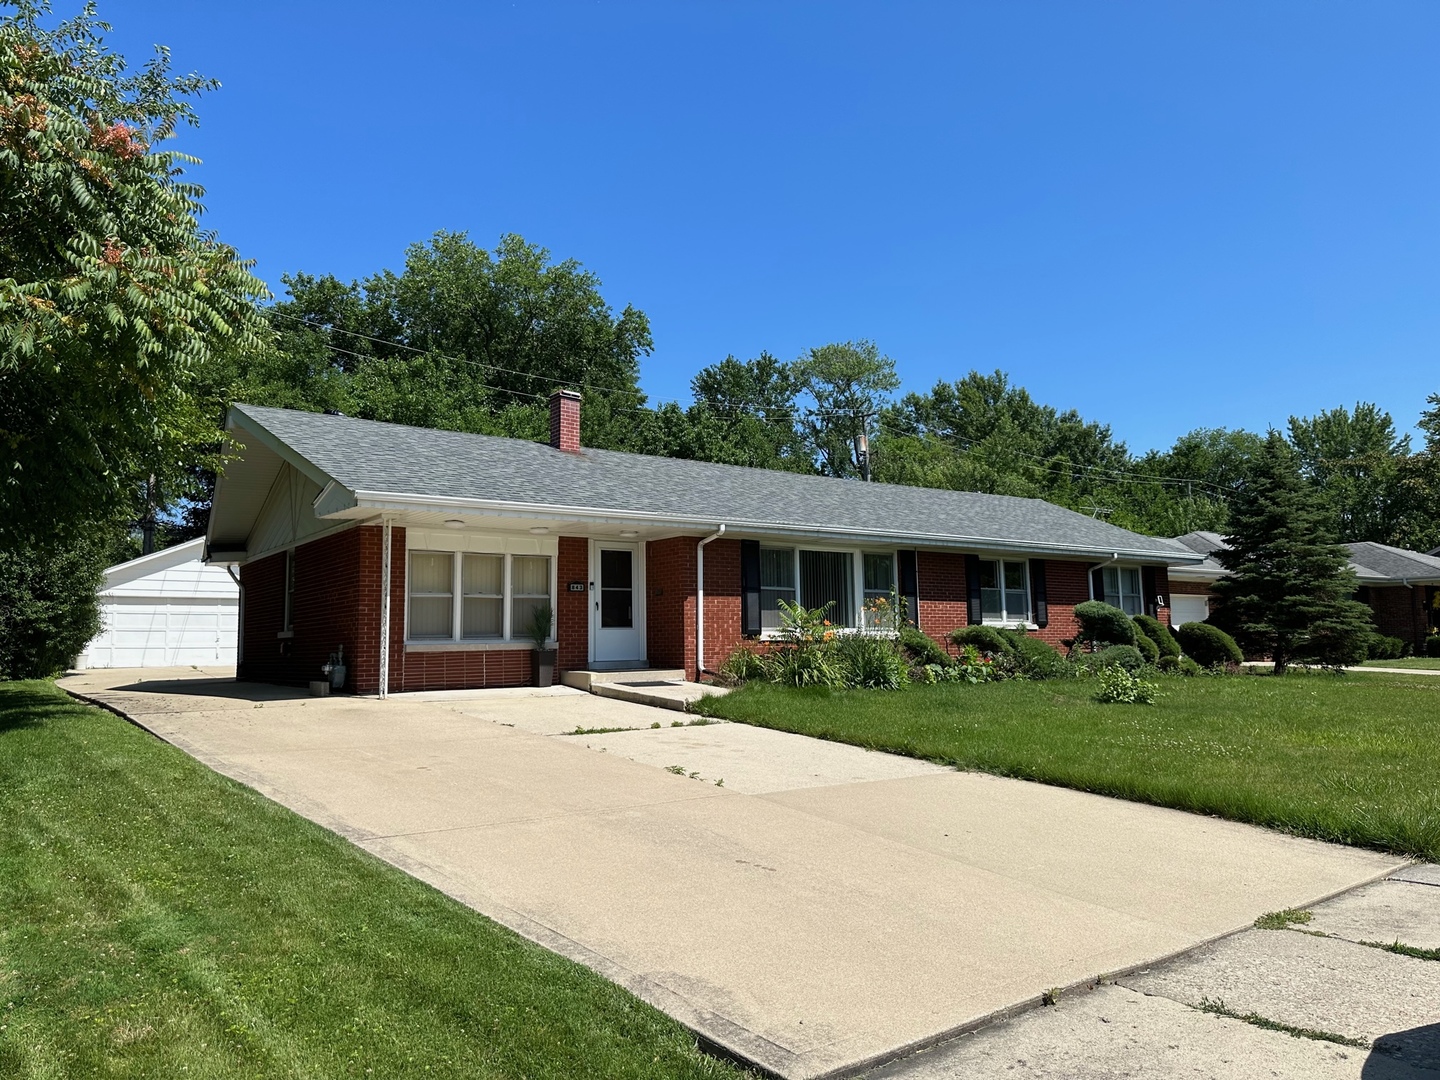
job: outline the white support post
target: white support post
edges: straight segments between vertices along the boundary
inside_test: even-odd
[[[696,682],[701,682],[705,669],[704,651],[705,647],[704,586],[704,547],[725,534],[726,528],[725,524],[719,524],[715,533],[700,540],[697,545],[696,632]]]
[[[388,698],[390,633],[391,556],[392,544],[392,526],[389,518],[384,518],[382,526],[381,586],[379,668],[379,697],[383,699]]]

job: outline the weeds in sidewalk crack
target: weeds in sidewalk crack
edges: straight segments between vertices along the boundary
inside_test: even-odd
[[[1423,960],[1440,961],[1440,948],[1429,949],[1416,947],[1404,944],[1397,940],[1389,944],[1371,941],[1362,941],[1358,944],[1397,954]]]
[[[1295,924],[1308,924],[1312,919],[1312,913],[1306,910],[1294,909],[1284,909],[1261,915],[1254,923],[1255,928],[1260,929],[1275,930],[1284,929]]]
[[[1368,1049],[1372,1045],[1370,1041],[1315,1029],[1295,1026],[1272,1020],[1253,1012],[1241,1013],[1228,1008],[1222,1000],[1202,997],[1198,1009],[1203,1012],[1244,1022],[1262,1029],[1280,1032],[1294,1037],[1329,1042],[1351,1047]]]

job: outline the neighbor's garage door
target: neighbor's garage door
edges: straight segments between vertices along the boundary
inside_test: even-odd
[[[101,605],[104,628],[80,659],[81,667],[138,667],[235,664],[239,606],[233,602],[182,602],[121,600],[111,598]]]
[[[1200,622],[1206,620],[1209,614],[1207,597],[1195,595],[1171,594],[1171,617],[1172,625],[1177,626],[1190,622]]]

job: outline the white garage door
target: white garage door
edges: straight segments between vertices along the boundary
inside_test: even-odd
[[[1177,626],[1190,622],[1200,622],[1208,619],[1208,597],[1201,595],[1193,595],[1171,594],[1171,617],[1172,625]]]
[[[90,644],[78,663],[81,668],[140,667],[235,664],[239,606],[225,602],[176,602],[158,601],[140,602],[111,599],[102,604],[103,631]]]

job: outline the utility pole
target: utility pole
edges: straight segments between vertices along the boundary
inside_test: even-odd
[[[857,465],[863,481],[867,482],[871,481],[871,467],[867,428],[869,418],[875,414],[862,412],[855,415],[860,426],[854,438],[854,447]]]

